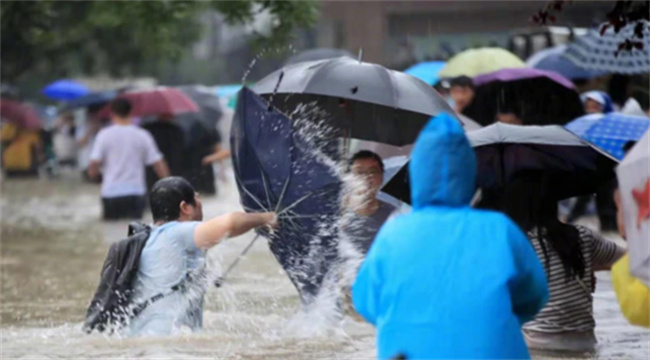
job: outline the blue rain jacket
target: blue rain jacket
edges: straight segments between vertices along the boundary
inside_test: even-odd
[[[418,136],[409,166],[413,211],[387,222],[380,231],[359,271],[353,289],[353,302],[357,312],[377,328],[378,358],[388,359],[400,354],[410,359],[522,359],[530,357],[521,332],[521,325],[532,319],[545,304],[549,295],[545,272],[529,241],[513,222],[503,214],[472,209],[469,205],[474,191],[476,179],[476,161],[474,152],[457,121],[446,113],[431,120]]]

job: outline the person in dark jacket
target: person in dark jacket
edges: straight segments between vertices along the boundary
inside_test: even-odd
[[[159,150],[162,154],[169,168],[171,176],[182,176],[184,164],[185,136],[181,128],[175,124],[173,115],[169,114],[162,114],[157,120],[141,126],[151,134]],[[147,188],[151,189],[153,185],[159,179],[151,167],[147,171]]]

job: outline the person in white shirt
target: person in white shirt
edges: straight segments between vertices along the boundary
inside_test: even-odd
[[[101,193],[103,208],[103,219],[108,220],[131,219],[141,219],[144,211],[146,190],[145,166],[152,165],[159,178],[169,177],[169,169],[152,136],[145,130],[133,125],[130,115],[132,106],[128,100],[123,98],[118,98],[111,103],[111,118],[113,125],[101,130],[96,137],[91,154],[88,174],[91,179],[97,178],[101,172],[103,176]]]

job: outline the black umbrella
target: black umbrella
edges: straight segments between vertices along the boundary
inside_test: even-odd
[[[201,85],[186,85],[176,87],[189,97],[196,103],[200,110],[198,114],[194,113],[180,114],[179,117],[188,116],[200,116],[200,118],[208,129],[215,129],[217,124],[223,113],[219,97],[208,88]]]
[[[466,134],[476,153],[478,170],[477,175],[477,187],[486,190],[499,190],[514,179],[518,174],[534,172],[547,175],[551,184],[552,193],[546,194],[559,200],[576,196],[593,193],[615,177],[614,168],[618,162],[606,153],[559,126],[518,126],[499,123]],[[410,194],[407,164],[383,186],[382,191],[410,204]]]
[[[276,110],[270,109],[265,101],[247,88],[243,88],[240,92],[231,131],[231,139],[233,166],[242,204],[245,210],[250,212],[277,211],[281,224],[276,233],[269,237],[271,250],[298,290],[304,302],[308,303],[317,295],[326,275],[337,258],[336,221],[338,217],[340,181],[331,168],[322,161],[323,154],[314,144],[303,136],[299,124],[295,123]]]
[[[346,50],[329,48],[317,48],[303,51],[299,53],[293,55],[285,61],[285,65],[295,64],[300,62],[321,60],[342,57],[347,57],[352,58],[354,57],[351,53]]]
[[[505,69],[492,73],[479,76],[473,80],[476,86],[474,98],[471,103],[463,110],[463,114],[475,120],[484,126],[494,123],[498,112],[516,114],[523,121],[524,125],[547,125],[556,124],[563,125],[584,114],[582,102],[572,83],[558,74],[551,72],[527,68],[519,68],[515,69]]]
[[[300,106],[313,104],[328,114],[329,124],[340,131],[341,136],[384,143],[401,146],[413,143],[421,129],[433,115],[443,112],[454,113],[446,102],[430,85],[414,77],[397,71],[390,70],[376,64],[362,62],[344,57],[334,59],[300,63],[290,65],[267,76],[256,84],[253,90],[269,101],[273,105],[291,116]]]

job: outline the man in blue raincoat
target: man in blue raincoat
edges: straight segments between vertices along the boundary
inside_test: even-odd
[[[499,213],[472,209],[469,205],[475,188],[477,166],[474,152],[457,121],[445,113],[431,120],[418,137],[409,166],[413,212],[388,221],[380,231],[359,271],[352,290],[355,309],[378,329],[377,340],[379,358],[386,359],[401,355],[409,359],[521,359],[530,357],[521,332],[521,325],[534,317],[548,300],[548,288],[545,273],[529,241],[511,220]]]

